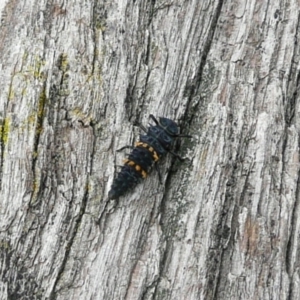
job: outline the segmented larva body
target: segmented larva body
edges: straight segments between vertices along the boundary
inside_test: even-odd
[[[142,179],[146,178],[155,163],[168,152],[170,152],[177,157],[181,159],[180,156],[172,152],[171,150],[176,137],[184,137],[179,135],[179,126],[172,120],[161,116],[158,121],[152,114],[150,118],[154,121],[156,125],[150,125],[147,129],[142,126],[140,127],[147,133],[140,136],[140,142],[139,140],[126,160],[125,160],[120,172],[114,180],[111,189],[108,194],[109,199],[117,199],[133,187]]]

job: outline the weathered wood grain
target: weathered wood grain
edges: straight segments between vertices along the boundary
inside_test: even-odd
[[[280,299],[297,299],[300,292],[299,263],[300,205],[299,200],[299,56],[300,3],[296,0],[162,1],[60,1],[9,0],[1,2],[0,53],[0,189],[0,299]],[[160,164],[163,181],[161,186],[155,172],[128,194],[115,203],[107,201],[107,193],[125,153],[115,151],[139,138],[138,122],[147,125],[149,113],[177,119],[183,133],[193,135],[193,139],[180,139],[175,150],[186,158],[182,164],[169,154]]]

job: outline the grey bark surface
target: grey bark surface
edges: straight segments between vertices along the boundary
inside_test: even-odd
[[[0,88],[0,299],[273,299],[298,299],[300,293],[299,260],[300,209],[299,200],[299,140],[300,118],[299,93],[300,71],[299,56],[300,3],[296,0],[158,1],[96,1],[7,0],[0,3],[1,16],[0,39]],[[159,183],[158,174],[153,170],[148,178],[116,202],[109,201],[106,195],[126,153],[115,151],[138,140],[140,131],[136,123],[147,125],[149,113],[174,119],[180,124],[182,133],[193,135],[193,139],[180,139],[174,150],[186,159],[180,163],[170,154],[159,163],[163,184]]]

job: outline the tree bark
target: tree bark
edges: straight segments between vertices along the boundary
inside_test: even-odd
[[[2,13],[0,33],[0,141],[0,188],[0,299],[281,299],[298,299],[300,293],[299,254],[300,215],[299,148],[300,111],[299,100],[299,49],[300,10],[298,1],[264,0],[116,1],[8,0],[0,3]],[[154,171],[134,189],[116,201],[109,201],[107,193],[126,153],[115,151],[138,140],[140,131],[137,124],[147,125],[149,113],[177,120],[183,134],[191,134],[193,139],[180,139],[173,150],[186,158],[183,163],[168,154],[159,164],[163,185]]]

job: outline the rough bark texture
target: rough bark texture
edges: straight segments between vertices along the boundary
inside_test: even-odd
[[[226,299],[300,299],[299,256],[300,213],[299,146],[300,113],[299,98],[300,66],[299,30],[300,26],[299,0],[261,0],[119,1],[1,0],[0,7],[2,13],[0,33],[0,178],[1,182],[0,221],[0,299]],[[107,201],[107,193],[125,153],[115,151],[139,138],[137,123],[147,124],[149,113],[177,119],[184,134],[193,134],[193,140],[183,139],[176,144],[176,151],[186,158],[182,164],[169,155],[159,164],[164,182],[161,186],[155,172],[116,203]]]

